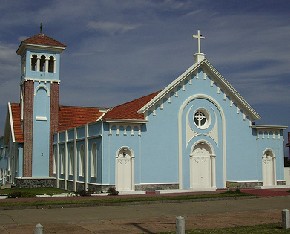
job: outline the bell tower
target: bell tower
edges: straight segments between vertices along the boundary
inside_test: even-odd
[[[50,177],[52,174],[53,161],[52,152],[53,133],[57,131],[58,123],[59,95],[59,87],[60,79],[59,75],[60,65],[60,55],[67,46],[58,41],[43,34],[42,27],[40,33],[22,41],[16,53],[21,56],[21,70],[20,93],[21,120],[24,138],[23,155],[23,177],[42,178]]]

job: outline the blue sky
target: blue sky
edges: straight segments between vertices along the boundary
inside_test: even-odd
[[[197,42],[191,37],[199,28],[206,39],[202,40],[202,50],[208,59],[254,108],[262,117],[260,124],[269,124],[290,125],[290,12],[290,2],[286,0],[245,0],[241,1],[231,0],[190,0],[186,1],[162,0],[141,1],[123,0],[41,1],[0,0],[0,128],[0,134],[3,134],[6,111],[8,101],[19,102],[20,59],[15,53],[21,40],[32,35],[39,33],[39,26],[42,21],[44,33],[66,44],[67,48],[62,55],[61,66],[61,105],[100,106],[110,107],[155,91],[162,89],[186,69],[193,64],[193,55],[197,49]]]

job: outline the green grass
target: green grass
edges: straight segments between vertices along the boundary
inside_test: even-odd
[[[239,197],[250,196],[247,194],[245,194],[238,191],[229,191],[224,193],[216,194],[191,194],[187,195],[165,196],[167,195],[159,196],[118,196],[92,197],[81,199],[72,199],[64,198],[56,200],[51,199],[36,199],[29,202],[21,202],[21,199],[13,200],[15,199],[6,199],[0,202],[0,207],[31,207],[41,207],[64,206],[88,206],[111,205],[118,204],[118,205],[141,202],[145,203],[156,202],[178,202],[183,201],[206,200],[212,200],[229,198],[234,199]],[[34,194],[43,194],[60,193],[64,192],[64,190],[49,188],[23,189],[18,189],[14,188],[10,190],[4,189],[0,190],[2,194],[6,194],[9,192],[21,191],[23,193],[28,193],[25,197],[31,197],[36,195]]]
[[[189,234],[222,234],[226,233],[243,234],[259,234],[264,233],[262,234],[282,233],[290,233],[290,229],[285,230],[283,229],[282,228],[280,223],[276,224],[267,224],[252,226],[243,226],[227,228],[209,229],[203,229],[187,230],[186,233]],[[176,232],[174,232],[165,232],[168,234],[172,234]]]
[[[23,198],[24,197],[35,197],[36,195],[49,194],[47,195],[59,194],[67,192],[67,191],[61,189],[55,188],[8,188],[4,189],[0,189],[0,195],[9,195],[7,196],[14,194],[21,194]]]

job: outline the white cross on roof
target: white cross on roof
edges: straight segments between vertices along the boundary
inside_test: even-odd
[[[193,35],[193,38],[197,39],[198,45],[198,54],[202,53],[201,52],[200,40],[206,38],[204,37],[200,34],[200,30],[198,30],[197,33],[197,35]]]

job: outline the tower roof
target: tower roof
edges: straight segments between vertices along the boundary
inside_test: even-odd
[[[39,47],[52,48],[60,50],[64,50],[66,47],[66,45],[52,38],[45,35],[46,34],[39,33],[22,41],[19,47],[16,52],[17,54],[21,54],[23,50],[24,47],[30,46]]]

